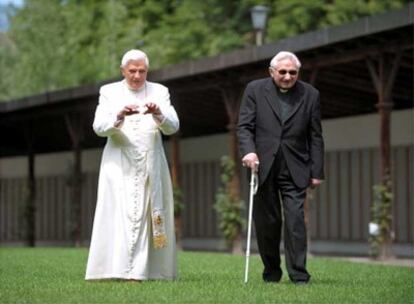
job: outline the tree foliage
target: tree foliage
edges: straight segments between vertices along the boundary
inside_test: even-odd
[[[385,183],[379,184],[373,186],[373,196],[374,200],[371,207],[371,224],[375,224],[378,230],[370,234],[369,238],[370,246],[370,255],[373,257],[379,257],[383,259],[389,258],[391,253],[388,247],[393,238],[392,235],[392,203],[393,199],[391,179],[387,176]]]
[[[410,1],[399,0],[395,1],[379,0],[314,0],[310,1],[298,0],[290,0],[288,1],[269,1],[272,12],[272,15],[269,20],[268,29],[268,39],[274,40],[295,35],[304,32],[341,24],[353,21],[363,17],[399,8]]]
[[[265,1],[253,0],[85,0],[26,0],[23,7],[17,8],[11,13],[9,31],[0,34],[0,101],[62,88],[97,82],[119,76],[119,66],[120,58],[125,51],[132,48],[141,48],[149,54],[151,68],[157,68],[187,60],[214,55],[252,44],[254,35],[251,25],[249,8],[257,4],[265,4],[271,9],[267,31],[267,41],[273,41],[300,33],[346,22],[365,16],[401,7],[409,0],[315,0],[311,1],[299,0],[269,0]]]

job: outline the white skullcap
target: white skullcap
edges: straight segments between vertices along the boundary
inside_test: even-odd
[[[135,49],[134,49],[127,51],[123,56],[121,62],[121,67],[125,67],[127,65],[129,61],[134,60],[144,60],[147,67],[148,69],[149,65],[149,61],[147,56],[143,51]]]

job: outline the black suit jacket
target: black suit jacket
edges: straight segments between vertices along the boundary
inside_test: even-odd
[[[263,183],[268,175],[278,150],[281,148],[294,183],[300,188],[304,188],[308,186],[311,178],[324,179],[324,145],[323,141],[320,114],[320,102],[318,90],[306,83],[298,80],[292,89],[292,96],[291,100],[294,104],[291,111],[287,116],[283,125],[280,115],[281,106],[273,79],[270,77],[250,82],[246,87],[240,109],[237,131],[240,152],[242,157],[249,153],[253,152],[257,154],[260,162],[259,169],[259,184]]]

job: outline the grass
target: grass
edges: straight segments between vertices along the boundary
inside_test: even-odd
[[[311,258],[307,265],[312,276],[311,283],[306,286],[294,286],[288,279],[285,273],[280,284],[264,284],[261,279],[262,264],[258,256],[251,256],[249,282],[246,286],[243,282],[244,268],[244,257],[217,253],[180,252],[179,257],[179,279],[173,282],[155,281],[135,283],[116,281],[94,282],[84,282],[84,275],[88,249],[56,248],[0,248],[0,303],[216,303],[380,303],[414,303],[414,272],[412,268],[355,263],[327,258]]]

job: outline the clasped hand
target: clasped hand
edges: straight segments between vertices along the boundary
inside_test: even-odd
[[[127,116],[140,113],[141,112],[144,114],[149,114],[160,115],[161,113],[159,106],[156,103],[148,102],[141,108],[138,106],[133,104],[124,106],[124,108],[119,112],[117,116],[117,120],[122,120]]]

